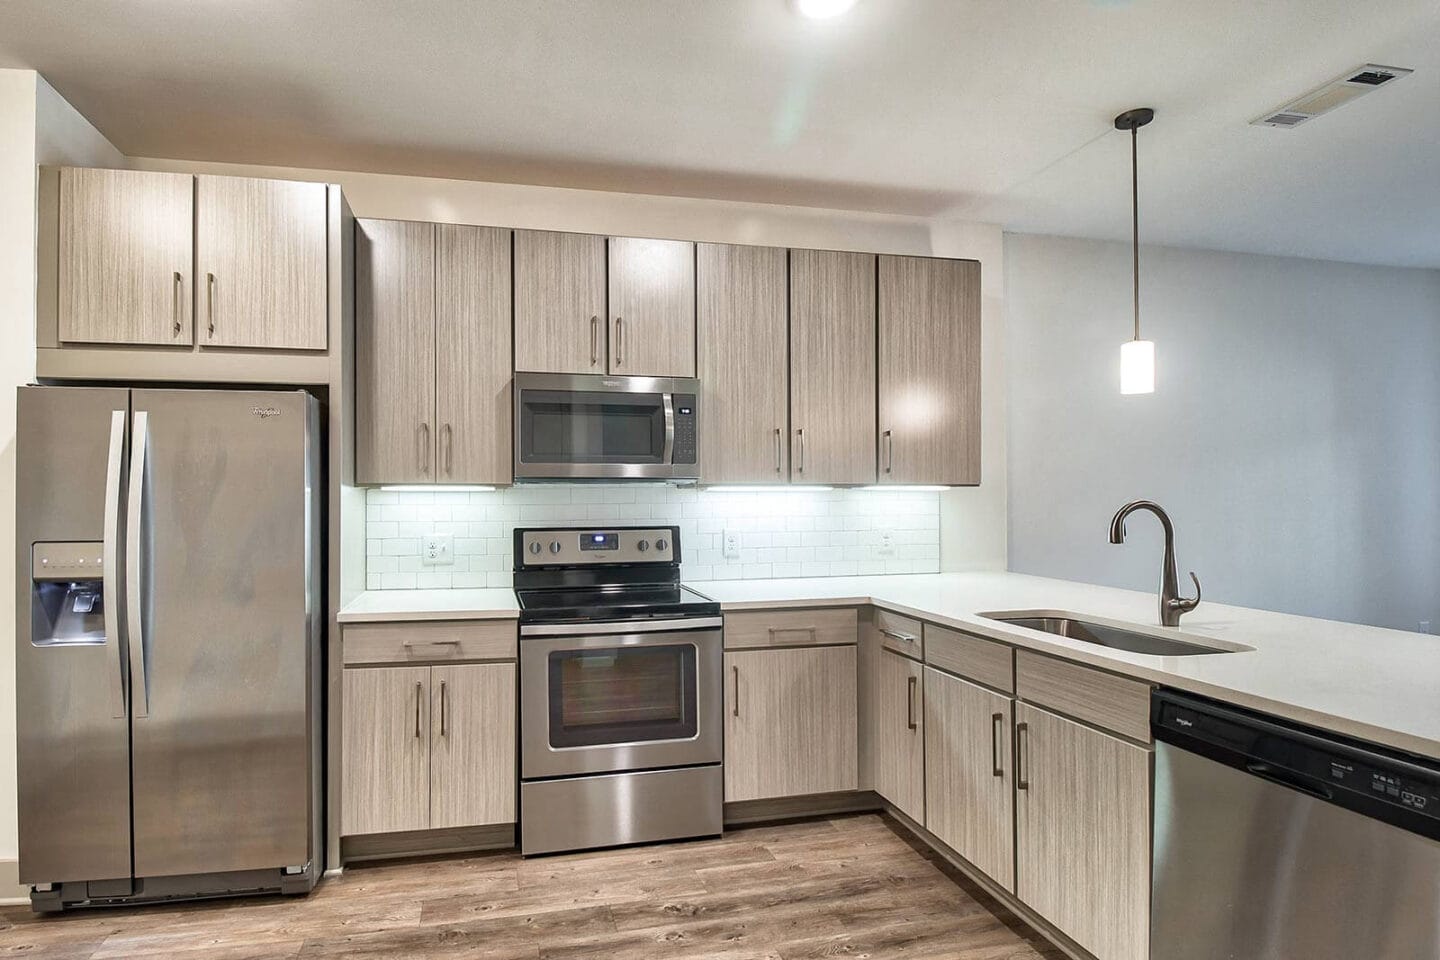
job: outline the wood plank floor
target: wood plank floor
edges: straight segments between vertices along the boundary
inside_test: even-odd
[[[173,957],[212,960],[325,957],[506,960],[697,958],[791,960],[828,957],[969,960],[1060,960],[1062,954],[884,816],[861,815],[735,830],[720,839],[524,860],[513,852],[356,866],[302,898],[269,898],[77,912],[56,917],[37,917],[24,908],[0,909],[0,957],[67,958]]]

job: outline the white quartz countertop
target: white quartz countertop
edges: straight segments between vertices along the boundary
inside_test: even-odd
[[[869,604],[1145,680],[1204,695],[1433,758],[1440,758],[1440,637],[1204,602],[1176,628],[1159,628],[1157,595],[1010,573],[959,573],[839,578],[693,582],[686,585],[715,600],[727,611],[803,606]],[[1251,647],[1248,651],[1181,657],[1158,657],[1111,649],[986,619],[979,614],[1000,611],[1060,611],[1141,625],[1148,631]]]
[[[341,623],[468,619],[516,619],[520,610],[515,595],[511,589],[430,589],[426,590],[377,590],[363,592],[340,610],[337,620]]]
[[[873,605],[1148,681],[1182,689],[1425,756],[1440,759],[1440,637],[1203,602],[1177,629],[1159,627],[1156,595],[1004,572],[688,582],[687,586],[715,600],[727,611],[808,606]],[[1139,625],[1148,631],[1253,648],[1245,651],[1182,657],[1160,657],[1115,650],[982,618],[981,613],[1000,611],[1056,611]],[[515,593],[507,589],[367,591],[341,610],[340,622],[517,618]]]

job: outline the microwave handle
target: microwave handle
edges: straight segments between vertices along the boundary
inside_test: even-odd
[[[670,464],[672,459],[675,429],[675,418],[673,400],[673,395],[665,392],[662,396],[665,424],[664,443],[661,463]]]

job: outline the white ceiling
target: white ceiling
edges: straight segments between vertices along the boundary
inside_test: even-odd
[[[1109,126],[1114,113],[1137,104],[1155,106],[1158,119],[1141,133],[1142,230],[1153,242],[1440,268],[1440,3],[1419,0],[865,0],[838,21],[801,21],[783,0],[7,0],[0,4],[0,65],[36,68],[127,155],[376,171],[784,203],[1001,222],[1010,230],[1128,238],[1128,141]],[[1416,68],[1414,75],[1294,131],[1251,127],[1250,119],[1365,61]]]

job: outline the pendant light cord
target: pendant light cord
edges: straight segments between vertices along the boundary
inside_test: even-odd
[[[1132,236],[1134,323],[1134,340],[1138,341],[1140,337],[1139,286],[1139,230],[1138,207],[1138,126],[1132,126],[1130,131],[1132,135]]]

